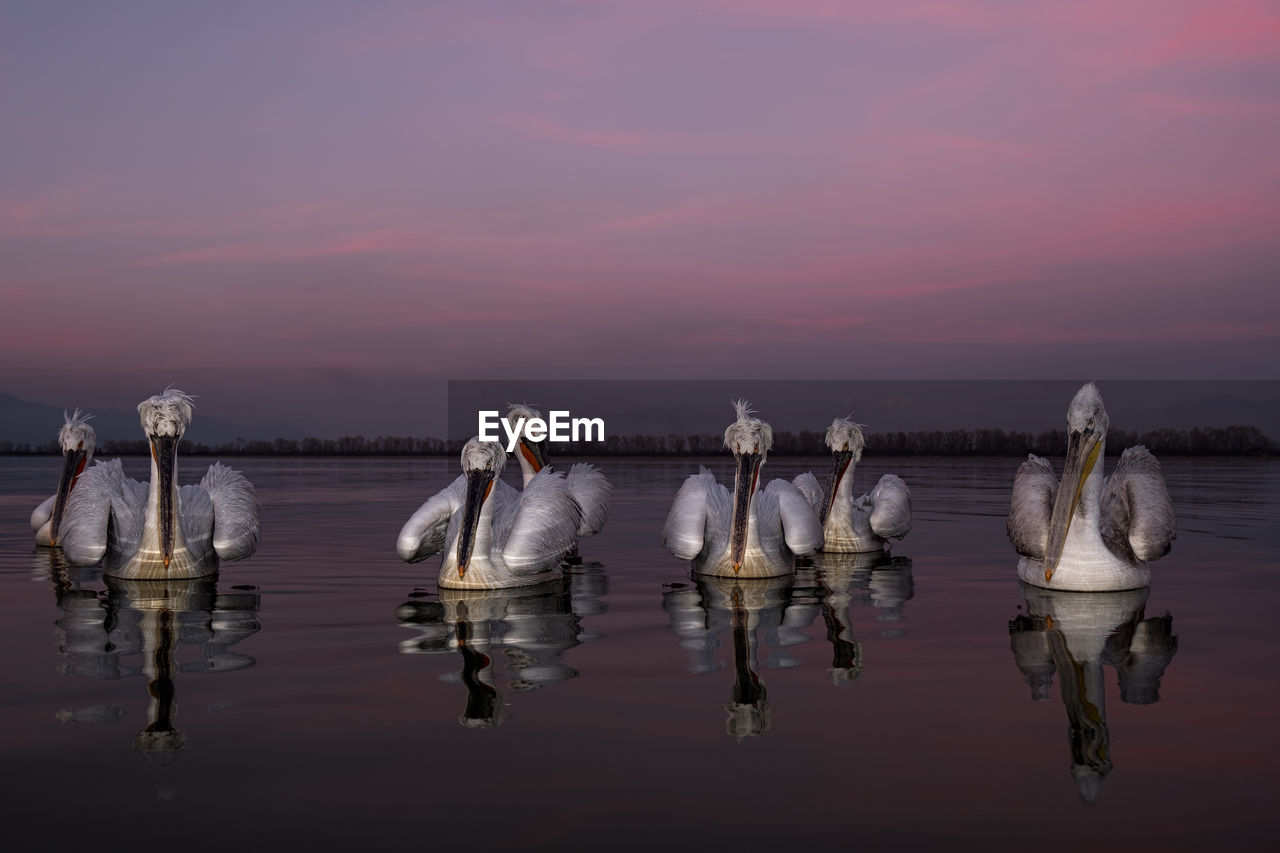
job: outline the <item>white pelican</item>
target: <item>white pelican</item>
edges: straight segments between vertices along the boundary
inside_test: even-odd
[[[562,557],[574,547],[582,513],[560,474],[545,470],[532,479],[523,492],[518,492],[499,478],[507,456],[500,442],[470,439],[461,453],[463,475],[424,503],[403,526],[396,545],[399,556],[407,562],[416,562],[443,550],[444,554],[438,576],[439,587],[462,589],[495,589],[528,585],[551,578],[558,571]]]
[[[749,578],[770,577],[793,573],[795,555],[807,556],[822,547],[823,537],[818,517],[803,495],[793,484],[777,479],[757,491],[759,471],[773,442],[771,426],[754,416],[747,402],[740,400],[733,404],[738,419],[725,430],[725,446],[733,452],[737,465],[733,497],[705,467],[687,479],[678,492],[664,524],[665,547],[678,558],[692,561],[695,572],[707,575]]]
[[[198,485],[177,486],[177,446],[192,418],[192,399],[174,388],[139,403],[140,420],[151,447],[151,480],[146,484],[126,477],[119,459],[97,464],[85,472],[70,499],[60,533],[64,553],[72,564],[90,565],[106,558],[104,574],[126,579],[157,580],[200,577],[216,574],[220,560],[238,560],[252,555],[259,541],[259,522],[252,484],[243,475],[219,463],[213,464]]]
[[[56,548],[67,500],[86,466],[92,459],[96,442],[95,430],[87,423],[93,416],[81,413],[78,408],[69,416],[64,410],[64,424],[59,432],[58,440],[64,459],[63,469],[56,493],[36,507],[31,516],[31,524],[38,545]]]
[[[1173,635],[1171,616],[1143,618],[1148,589],[1092,593],[1049,590],[1021,584],[1027,612],[1010,621],[1011,646],[1017,666],[1023,673],[1034,701],[1048,700],[1054,672],[1058,674],[1061,697],[1068,715],[1073,777],[1082,800],[1094,803],[1101,791],[1101,784],[1112,769],[1105,702],[1106,696],[1104,664],[1116,668],[1122,702],[1147,705],[1158,701],[1160,681],[1177,650],[1177,637]]]
[[[910,531],[912,511],[910,490],[904,481],[895,474],[884,474],[871,492],[854,498],[853,471],[860,460],[865,443],[861,425],[844,418],[835,418],[827,430],[825,440],[833,455],[832,473],[824,494],[813,473],[805,472],[792,481],[819,514],[823,529],[825,551],[860,553],[888,550],[891,544],[886,540],[903,538]]]
[[[1062,481],[1055,480],[1051,463],[1033,454],[1020,466],[1013,486],[1007,532],[1021,558],[1017,574],[1024,582],[1045,588],[1084,591],[1128,590],[1148,585],[1150,573],[1146,563],[1167,554],[1176,535],[1176,517],[1157,461],[1144,446],[1126,448],[1111,476],[1104,480],[1102,463],[1109,420],[1099,390],[1089,382],[1078,391],[1067,410],[1068,446]]]
[[[599,469],[587,463],[574,463],[566,474],[566,484],[571,494],[582,508],[582,519],[578,532],[579,537],[593,535],[601,530],[607,518],[612,485]],[[528,436],[527,431],[529,420],[542,417],[540,412],[524,404],[509,404],[509,409],[505,418],[514,430],[522,417],[524,422],[519,431],[517,448],[524,486],[528,486],[537,473],[550,464],[546,452],[546,440],[533,441]]]

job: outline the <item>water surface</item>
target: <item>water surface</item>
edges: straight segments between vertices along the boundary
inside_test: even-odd
[[[0,740],[9,849],[129,849],[166,840],[200,851],[233,845],[381,849],[464,844],[469,849],[757,849],[815,843],[884,847],[1033,845],[1039,849],[1204,848],[1228,834],[1241,847],[1263,846],[1278,830],[1274,765],[1280,739],[1273,721],[1280,661],[1275,563],[1280,467],[1270,462],[1204,459],[1164,462],[1181,529],[1172,554],[1156,564],[1145,595],[1046,598],[1020,589],[1003,525],[1016,459],[866,459],[856,475],[866,488],[885,470],[900,473],[914,490],[916,525],[889,560],[820,559],[784,582],[697,581],[661,548],[661,526],[674,491],[698,463],[688,460],[601,460],[617,489],[608,527],[580,548],[586,562],[558,582],[507,594],[437,593],[435,560],[408,566],[394,556],[396,532],[421,501],[456,476],[456,459],[246,459],[235,463],[256,483],[262,507],[263,545],[252,560],[225,564],[215,583],[144,587],[105,582],[98,571],[70,569],[33,546],[27,516],[57,483],[59,459],[0,458]],[[773,459],[761,476],[827,470],[827,460]],[[210,460],[186,459],[181,481],[193,481]],[[126,470],[144,477],[146,460],[127,459]]]

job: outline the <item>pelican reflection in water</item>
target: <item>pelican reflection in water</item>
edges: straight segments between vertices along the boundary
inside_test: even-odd
[[[1147,586],[1150,576],[1147,563],[1168,553],[1176,534],[1176,517],[1158,462],[1144,446],[1126,448],[1109,478],[1102,475],[1109,418],[1097,387],[1089,382],[1079,389],[1067,410],[1068,448],[1061,480],[1055,479],[1051,463],[1032,454],[1021,466],[1015,478],[1007,524],[1008,536],[1021,556],[1017,576],[1026,583],[1045,588],[1084,591],[1126,590]]]
[[[772,427],[755,415],[746,401],[739,400],[733,404],[737,418],[725,431],[724,444],[734,454],[736,469],[733,495],[717,482],[711,471],[704,467],[686,480],[676,495],[664,526],[664,545],[674,556],[691,562],[695,573],[734,578],[774,577],[793,573],[795,556],[809,556],[822,547],[823,535],[817,514],[794,484],[777,478],[758,490],[759,472],[772,445]]]
[[[771,720],[765,683],[759,670],[793,668],[802,664],[792,649],[813,641],[808,631],[820,615],[826,628],[825,638],[831,645],[831,665],[827,671],[836,686],[859,679],[863,666],[862,646],[854,635],[852,609],[855,604],[874,607],[881,622],[901,623],[905,602],[913,596],[912,567],[908,558],[876,554],[818,554],[814,566],[798,567],[792,575],[745,579],[695,575],[693,584],[675,583],[663,595],[663,608],[682,649],[688,654],[687,671],[699,675],[715,672],[724,667],[717,657],[726,633],[730,634],[735,676],[726,721],[726,732],[740,740],[768,731]],[[905,633],[897,627],[880,632],[889,639]]]
[[[883,552],[857,553],[823,552],[814,556],[814,567],[810,571],[821,588],[821,611],[827,630],[827,640],[832,644],[833,660],[828,672],[836,685],[859,679],[863,668],[862,645],[856,638],[853,619],[855,605],[873,608],[878,622],[882,623],[880,636],[889,639],[905,636],[904,617],[905,604],[914,594],[912,560],[906,557],[889,555]],[[797,586],[802,575],[797,572]]]
[[[1082,800],[1094,803],[1101,791],[1102,783],[1113,768],[1106,714],[1104,664],[1114,668],[1118,676],[1121,701],[1142,706],[1159,701],[1160,680],[1177,651],[1177,637],[1172,634],[1172,616],[1145,618],[1144,611],[1149,589],[1096,593],[1062,592],[1021,584],[1027,612],[1010,621],[1011,646],[1017,666],[1024,675],[1034,701],[1048,700],[1054,674],[1058,675],[1061,698],[1067,712],[1072,775]]]
[[[85,468],[92,460],[96,444],[96,433],[88,423],[92,416],[77,409],[71,414],[64,413],[64,423],[58,434],[58,443],[62,453],[64,462],[56,493],[36,507],[31,516],[30,522],[38,546],[57,547],[59,543],[59,534],[68,499]]]
[[[723,666],[714,658],[725,632],[730,631],[734,677],[726,710],[726,733],[740,741],[747,737],[762,735],[770,729],[771,717],[765,682],[760,675],[759,651],[760,635],[765,635],[766,649],[779,653],[776,660],[766,661],[766,666],[795,666],[800,662],[786,652],[786,646],[799,642],[807,642],[809,638],[786,619],[793,579],[790,575],[748,579],[697,577],[695,587],[677,583],[663,595],[663,606],[668,615],[670,628],[680,637],[680,645],[689,655],[688,671],[699,675],[714,672]],[[812,605],[801,605],[800,627],[812,623],[816,610]]]
[[[595,637],[582,626],[583,618],[604,611],[605,575],[601,569],[587,567],[533,586],[501,590],[461,590],[441,587],[437,597],[421,591],[397,608],[396,616],[402,625],[418,634],[399,643],[403,654],[459,654],[462,670],[444,678],[467,687],[467,700],[459,724],[469,728],[486,728],[502,724],[505,709],[496,671],[504,671],[507,688],[520,693],[577,677],[578,673],[561,659],[566,651]],[[501,652],[506,666],[496,666],[494,658]]]
[[[212,465],[198,485],[177,486],[177,447],[192,418],[192,398],[177,389],[169,389],[138,404],[141,425],[151,447],[151,478],[145,483],[126,477],[119,458],[86,470],[70,497],[59,535],[63,551],[73,564],[92,565],[104,560],[105,574],[128,579],[180,579],[216,575],[220,561],[248,558],[256,549],[259,538],[258,512],[252,485],[241,474],[219,463]]]
[[[213,577],[166,581],[139,581],[106,577],[106,593],[97,593],[67,579],[67,572],[82,571],[71,567],[59,567],[55,576],[59,615],[56,621],[58,649],[63,658],[62,673],[109,680],[144,676],[148,681],[149,702],[146,726],[133,738],[133,749],[165,758],[186,746],[186,735],[177,727],[177,676],[181,674],[226,672],[254,666],[255,659],[232,648],[259,630],[260,595],[255,591],[243,589],[220,595]],[[58,719],[65,722],[110,722],[125,715],[118,705],[60,710]]]

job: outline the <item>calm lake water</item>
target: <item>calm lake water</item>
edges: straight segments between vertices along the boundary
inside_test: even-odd
[[[456,459],[246,459],[234,463],[255,482],[262,507],[263,543],[252,560],[225,564],[215,583],[176,585],[167,591],[105,583],[99,571],[69,569],[35,547],[26,519],[57,483],[61,459],[0,458],[0,733],[6,849],[129,849],[175,841],[183,848],[464,849],[794,849],[812,843],[878,848],[957,847],[1066,849],[1263,847],[1280,831],[1275,764],[1280,755],[1277,559],[1280,463],[1216,459],[1166,460],[1165,471],[1179,516],[1179,537],[1146,593],[1050,597],[1020,590],[1003,524],[1017,459],[865,459],[856,476],[865,489],[885,470],[900,473],[914,489],[915,527],[887,561],[825,561],[782,583],[698,582],[661,548],[661,526],[675,491],[696,460],[600,460],[617,489],[607,528],[580,546],[585,563],[559,583],[511,593],[439,594],[434,581],[440,558],[408,566],[394,555],[397,530],[419,504],[457,475]],[[827,471],[828,460],[773,459],[761,476]],[[182,482],[195,481],[211,459],[183,461]],[[147,460],[127,459],[126,470],[143,478]],[[728,457],[707,461],[731,478]]]

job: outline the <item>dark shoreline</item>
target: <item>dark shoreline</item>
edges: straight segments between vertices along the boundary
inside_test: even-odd
[[[1063,429],[1036,433],[983,429],[872,433],[867,436],[863,457],[995,457],[1022,458],[1029,454],[1058,458],[1066,453],[1067,435]],[[186,456],[253,457],[453,457],[460,452],[463,441],[434,438],[349,436],[336,439],[287,439],[238,441],[213,445],[183,440],[178,451]],[[1107,436],[1107,455],[1117,455],[1129,446],[1143,445],[1158,457],[1243,457],[1266,458],[1280,455],[1280,445],[1253,426],[1143,431],[1114,430]],[[655,435],[608,436],[604,443],[572,442],[555,444],[551,449],[555,458],[681,458],[714,457],[724,452],[722,436],[709,434],[686,435]],[[797,432],[776,432],[770,454],[776,457],[820,457],[828,454],[821,432]],[[146,440],[104,440],[96,450],[98,456],[148,456],[150,451]],[[58,455],[59,447],[52,441],[36,445],[0,440],[0,456],[33,456]]]

